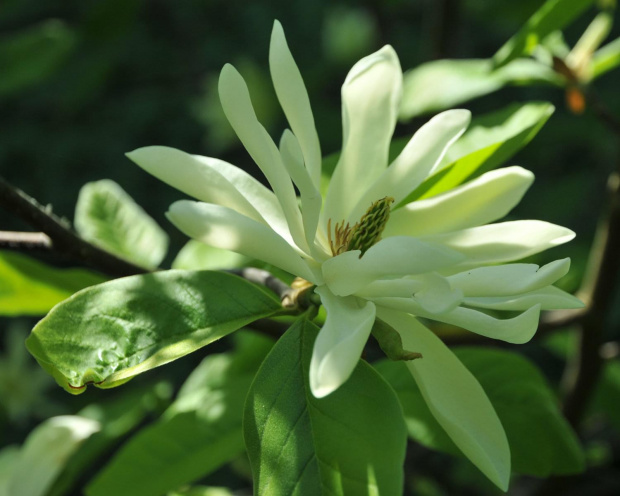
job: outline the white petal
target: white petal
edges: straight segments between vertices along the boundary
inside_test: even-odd
[[[373,303],[364,301],[354,297],[339,297],[332,294],[326,286],[320,286],[315,290],[320,296],[327,313],[326,322],[315,340],[310,367],[310,386],[314,396],[320,398],[329,394],[338,388],[349,378],[359,361],[365,344],[368,338],[375,320],[375,307]]]
[[[514,311],[523,311],[537,304],[541,304],[541,310],[572,309],[584,308],[584,303],[576,297],[553,286],[548,287],[517,295],[508,296],[486,297],[467,297],[462,301],[465,305],[488,309]]]
[[[327,195],[322,225],[326,225],[329,218],[336,222],[346,219],[364,191],[383,173],[387,165],[390,141],[396,124],[402,89],[402,72],[398,58],[392,47],[387,46],[355,64],[349,73],[342,88],[343,147],[341,156],[332,177]]]
[[[399,279],[376,280],[356,292],[355,295],[365,299],[373,299],[379,297],[394,297],[409,298],[416,292],[420,291],[423,287],[423,283],[419,280],[411,278],[401,278]]]
[[[218,88],[222,106],[228,120],[246,149],[265,175],[278,199],[287,221],[291,235],[298,247],[307,252],[308,250],[303,232],[302,222],[293,185],[289,176],[281,160],[279,150],[265,129],[258,121],[251,102],[249,92],[244,80],[232,65],[226,64],[221,71]]]
[[[570,266],[570,259],[566,258],[549,263],[543,267],[533,264],[511,264],[476,268],[447,277],[452,287],[461,289],[466,296],[471,297],[498,296],[508,296],[533,291],[551,285],[568,273]]]
[[[304,161],[315,188],[320,188],[321,170],[321,150],[308,95],[302,77],[289,49],[281,24],[276,20],[273,27],[270,46],[269,62],[272,79],[277,96],[290,125],[298,140],[303,153]]]
[[[447,279],[435,273],[430,273],[417,277],[423,284],[422,289],[418,290],[412,295],[414,300],[427,312],[431,314],[443,314],[451,311],[457,307],[461,302],[463,298],[463,294],[461,290],[457,289],[453,289]]]
[[[361,217],[368,206],[378,199],[388,196],[393,197],[397,205],[426,178],[440,162],[448,147],[462,135],[471,120],[471,113],[467,110],[458,109],[444,112],[434,117],[417,131],[398,157],[390,165],[370,188],[366,191],[350,214],[348,220],[353,222]]]
[[[438,245],[429,244],[410,237],[392,237],[382,240],[373,246],[360,258],[360,250],[346,252],[325,261],[322,265],[323,274],[325,282],[335,294],[342,296],[350,295],[374,281],[389,276],[400,276],[420,274],[451,266],[463,261],[463,257],[451,250]]]
[[[507,491],[510,474],[510,450],[503,427],[482,387],[469,371],[435,335],[410,315],[378,307],[377,316],[400,332],[405,349],[422,353],[423,358],[406,362],[432,414],[461,451],[491,480],[501,488]]]
[[[535,178],[532,173],[520,167],[515,166],[488,172],[480,177],[440,195],[410,203],[393,211],[384,232],[384,236],[399,235],[417,236],[444,233],[489,223],[503,217],[517,205]]]
[[[187,235],[197,240],[218,248],[231,250],[253,258],[257,258],[303,278],[316,284],[321,283],[320,276],[312,271],[308,265],[287,242],[268,227],[225,207],[205,203],[184,200],[173,203],[170,207],[167,216],[174,225]]]
[[[575,233],[569,229],[543,221],[533,220],[522,220],[493,224],[470,228],[445,234],[425,236],[420,238],[422,240],[443,245],[461,253],[468,258],[462,265],[473,265],[508,262],[521,259],[567,242],[575,237]]]

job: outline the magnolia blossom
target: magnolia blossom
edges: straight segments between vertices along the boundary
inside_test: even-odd
[[[402,72],[396,52],[389,45],[355,63],[342,86],[343,149],[324,198],[321,194],[321,150],[306,88],[288,47],[280,23],[274,23],[268,60],[276,93],[289,124],[277,145],[256,117],[245,81],[231,64],[222,68],[218,90],[225,114],[245,148],[267,178],[271,190],[235,166],[215,158],[192,155],[166,147],[144,147],[128,154],[129,158],[150,173],[196,199],[178,201],[170,207],[167,216],[184,233],[207,244],[268,262],[314,284],[328,315],[315,343],[309,373],[311,390],[316,397],[328,396],[349,378],[358,361],[376,320],[398,331],[406,350],[421,353],[422,358],[406,362],[433,414],[463,452],[502,488],[507,484],[510,457],[504,431],[480,385],[436,335],[418,321],[418,317],[448,323],[488,337],[514,343],[525,343],[535,334],[541,309],[574,308],[582,305],[577,299],[551,285],[569,270],[569,259],[558,260],[542,267],[524,263],[510,263],[568,241],[575,235],[568,229],[542,221],[528,220],[495,223],[517,204],[534,179],[532,173],[517,166],[489,172],[438,196],[403,204],[405,197],[437,170],[447,148],[459,138],[470,122],[469,110],[449,110],[434,117],[416,132],[395,160],[388,162],[389,145],[396,125],[402,87]],[[511,311],[510,318],[496,318],[497,311]]]

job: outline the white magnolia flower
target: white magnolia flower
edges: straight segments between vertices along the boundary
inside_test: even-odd
[[[555,261],[545,266],[512,262],[571,240],[575,233],[565,228],[537,220],[491,223],[504,216],[517,204],[534,179],[532,173],[516,166],[491,172],[438,196],[399,206],[406,196],[435,171],[448,147],[462,135],[471,118],[467,110],[451,110],[435,116],[415,134],[397,158],[388,164],[388,151],[397,120],[402,87],[402,72],[396,53],[389,45],[354,64],[342,88],[343,148],[325,198],[320,195],[321,151],[306,88],[288,47],[280,23],[274,23],[269,58],[274,87],[291,129],[284,130],[278,146],[256,118],[245,81],[232,65],[224,66],[219,81],[219,95],[226,115],[241,141],[272,187],[271,191],[239,168],[218,159],[193,155],[165,147],[140,148],[127,156],[150,173],[200,201],[178,201],[169,208],[168,217],[184,233],[207,244],[266,261],[314,284],[328,315],[315,343],[310,372],[310,386],[315,397],[327,396],[345,382],[355,368],[376,318],[399,331],[405,349],[421,353],[424,358],[407,362],[433,414],[467,456],[501,487],[507,485],[510,457],[504,431],[480,385],[451,352],[431,331],[421,324],[416,317],[449,323],[488,337],[523,344],[535,334],[541,309],[581,307],[580,301],[551,285],[568,271],[569,259]],[[520,312],[516,317],[498,319],[483,310]]]

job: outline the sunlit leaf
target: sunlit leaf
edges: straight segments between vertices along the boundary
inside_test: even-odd
[[[0,253],[0,315],[10,316],[29,315],[42,315],[46,313],[55,305],[81,289],[103,282],[106,278],[93,272],[81,269],[60,269],[52,267],[27,256],[17,253],[4,251]]]
[[[253,472],[256,495],[310,494],[317,495],[379,494],[386,496],[402,494],[406,432],[399,404],[391,389],[365,362],[360,362],[349,380],[335,392],[321,400],[313,397],[309,387],[308,374],[313,344],[318,328],[306,320],[298,320],[276,344],[261,367],[248,395],[244,420],[245,441]]]
[[[79,395],[90,382],[104,389],[122,384],[136,375],[184,356],[228,334],[257,319],[269,316],[281,310],[281,302],[271,293],[232,274],[204,271],[167,271],[118,279],[83,290],[53,309],[33,330],[25,345],[43,368],[53,375],[58,383],[69,392]]]
[[[168,246],[168,236],[159,226],[118,184],[110,180],[103,180],[85,184],[80,191],[75,213],[75,228],[84,239],[117,255],[144,267],[153,268],[158,266],[165,256]]]
[[[620,38],[618,38],[604,46],[595,52],[592,58],[590,71],[592,79],[596,79],[609,71],[614,69],[620,65]]]
[[[172,264],[172,269],[195,270],[207,270],[228,269],[237,268],[245,265],[249,262],[249,258],[231,251],[213,247],[191,239],[178,253]]]

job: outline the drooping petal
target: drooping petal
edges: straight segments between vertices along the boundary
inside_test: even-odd
[[[354,65],[347,77],[342,88],[343,149],[330,183],[326,199],[322,224],[326,226],[328,218],[336,222],[346,219],[361,195],[384,171],[387,166],[389,146],[396,123],[402,90],[402,72],[398,58],[392,47],[386,46],[379,51],[364,58]]]
[[[467,297],[462,301],[466,305],[481,308],[497,310],[516,311],[522,311],[530,308],[537,304],[541,304],[541,310],[570,309],[578,309],[584,307],[584,303],[574,296],[553,286],[548,287],[517,295],[508,296],[486,297]]]
[[[417,316],[443,322],[457,326],[489,338],[497,339],[511,343],[522,344],[529,341],[534,335],[538,326],[541,304],[536,304],[514,318],[506,319],[497,319],[477,310],[462,307],[458,307],[448,312],[439,314],[433,314],[426,310],[414,298],[402,298],[385,297],[373,299],[374,303],[381,306],[405,312]]]
[[[301,75],[287,44],[283,29],[280,23],[276,20],[273,27],[271,38],[269,60],[271,74],[275,90],[279,101],[302,150],[305,165],[315,188],[320,188],[321,170],[321,150],[308,95]]]
[[[226,64],[221,72],[218,86],[221,104],[228,120],[246,149],[265,175],[278,199],[287,221],[291,235],[298,247],[307,252],[308,248],[304,236],[301,216],[292,182],[281,160],[279,150],[265,129],[258,120],[254,111],[247,86],[242,77],[231,64]]]
[[[333,293],[343,297],[352,294],[376,280],[392,276],[400,276],[420,274],[457,264],[464,259],[461,255],[442,246],[423,242],[417,239],[409,237],[392,237],[380,241],[365,252],[361,259],[359,250],[349,251],[327,260],[321,265],[325,282]]]
[[[500,219],[510,212],[519,202],[535,178],[532,173],[520,167],[514,166],[485,173],[480,177],[440,195],[410,203],[393,211],[383,236],[402,235],[417,236],[439,234],[482,225]]]
[[[322,281],[319,274],[314,272],[300,255],[287,242],[268,227],[223,206],[185,200],[172,203],[166,215],[172,223],[188,236],[212,246],[237,252],[250,257],[259,259],[271,264],[314,283],[319,285]]]
[[[363,195],[349,215],[348,221],[353,222],[363,214],[368,206],[378,199],[388,196],[393,197],[397,205],[401,201],[423,181],[441,161],[448,147],[462,135],[471,120],[471,113],[467,110],[457,109],[445,111],[434,117],[418,130],[400,154],[369,189]]]
[[[309,376],[311,389],[315,397],[321,398],[333,392],[348,379],[359,361],[365,344],[370,334],[375,318],[375,307],[373,303],[353,297],[342,297],[336,296],[325,286],[319,286],[315,291],[321,296],[321,300],[327,312],[327,316],[325,324],[320,331],[314,344]]]
[[[432,414],[461,451],[491,480],[501,488],[507,491],[510,474],[510,450],[504,430],[493,407],[481,386],[469,371],[436,336],[413,317],[404,313],[377,307],[377,316],[396,329],[401,334],[404,349],[421,352],[424,358],[406,362]]]
[[[160,146],[151,146],[138,149],[125,155],[149,173],[177,189],[201,201],[222,205],[260,222],[266,223],[287,240],[291,240],[285,217],[274,193],[244,171],[226,162],[215,158],[193,155],[172,148]]]
[[[566,258],[554,261],[542,267],[534,264],[511,264],[476,268],[447,277],[452,287],[461,289],[466,296],[471,297],[502,296],[509,296],[533,291],[551,285],[568,273],[570,266],[570,259]]]
[[[473,266],[484,264],[508,262],[521,259],[567,242],[575,237],[575,233],[569,229],[543,221],[533,220],[521,220],[480,226],[444,234],[425,236],[419,238],[425,241],[440,244],[459,252],[468,258],[462,265]]]

